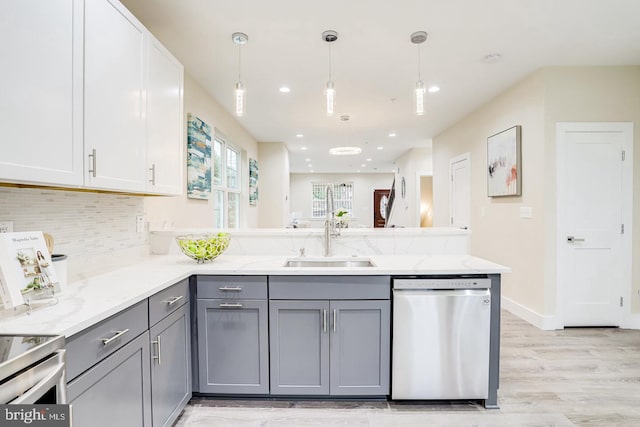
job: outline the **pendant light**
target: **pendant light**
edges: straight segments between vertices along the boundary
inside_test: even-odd
[[[410,38],[412,43],[418,45],[418,80],[415,87],[415,113],[418,115],[424,115],[424,103],[425,87],[423,82],[421,79],[421,67],[420,44],[424,43],[427,39],[427,33],[423,31],[419,31],[412,33]]]
[[[338,38],[338,32],[331,30],[327,30],[322,33],[322,38],[325,42],[329,43],[329,78],[326,84],[325,94],[326,100],[326,112],[327,116],[332,116],[334,113],[335,91],[331,73],[331,43],[335,42]]]
[[[235,85],[235,115],[239,117],[244,116],[245,112],[245,98],[246,92],[245,87],[241,79],[241,50],[242,46],[248,42],[248,37],[245,33],[237,32],[232,34],[232,39],[234,43],[238,45],[238,80]]]

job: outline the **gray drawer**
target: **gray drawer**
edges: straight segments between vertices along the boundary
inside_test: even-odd
[[[70,337],[66,342],[66,360],[67,381],[71,380],[104,358],[122,347],[148,329],[148,300],[146,299],[139,303],[101,322]],[[116,337],[118,332],[128,331]],[[104,340],[113,339],[105,344]]]
[[[391,280],[389,276],[269,276],[269,300],[281,300],[338,299],[347,300],[352,299],[361,300],[390,299]]]
[[[267,299],[267,276],[207,276],[199,275],[197,278],[197,299],[205,298],[226,299]]]
[[[149,326],[153,326],[159,321],[176,310],[189,301],[189,279],[184,279],[184,280],[168,288],[153,295],[149,299]]]

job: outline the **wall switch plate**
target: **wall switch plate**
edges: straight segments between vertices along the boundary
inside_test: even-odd
[[[13,232],[13,221],[0,221],[0,233],[4,233]]]
[[[145,229],[144,222],[144,216],[142,215],[137,215],[136,218],[136,233],[140,233],[144,232],[144,227]]]

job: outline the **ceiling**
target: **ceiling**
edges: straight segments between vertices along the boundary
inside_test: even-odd
[[[233,107],[233,89],[238,77],[238,46],[231,41],[232,32],[245,32],[250,40],[242,48],[242,80],[247,88],[247,113],[237,121],[260,142],[284,142],[290,151],[291,172],[391,172],[394,161],[412,147],[429,147],[433,137],[532,72],[547,66],[607,66],[640,64],[640,1],[636,0],[335,0],[313,1],[291,0],[121,0],[184,65],[186,70],[231,114]],[[336,30],[340,37],[331,46],[332,75],[336,91],[336,114],[328,118],[324,111],[324,89],[329,73],[329,46],[321,37],[322,31]],[[441,92],[426,95],[426,115],[414,115],[413,89],[418,78],[418,48],[421,53],[421,74],[426,86],[439,85]],[[362,153],[356,156],[329,156],[328,148],[345,145],[361,147]],[[428,32],[428,39],[420,48],[410,42],[410,34],[420,30]],[[501,60],[491,63],[482,59],[493,53],[501,54]],[[281,85],[290,87],[290,94],[278,92]],[[341,115],[348,115],[351,120],[341,121]]]

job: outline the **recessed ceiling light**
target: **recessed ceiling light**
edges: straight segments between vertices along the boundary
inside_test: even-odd
[[[361,167],[365,167],[368,165],[365,164],[361,164]]]
[[[313,173],[314,171],[315,170],[311,169],[310,172]]]
[[[492,53],[485,55],[482,59],[483,62],[488,63],[494,63],[498,62],[502,59],[502,55],[499,53]]]
[[[377,149],[378,150],[383,150],[383,147],[382,146],[378,146]]]
[[[359,173],[362,171],[358,170],[356,171]]]
[[[310,163],[309,162],[308,167],[312,167],[314,166]]]
[[[371,162],[373,160],[371,158],[367,158],[366,160],[367,162]]]
[[[281,86],[279,89],[280,92],[283,93],[288,93],[290,92],[290,88],[286,86]]]
[[[312,160],[310,158],[306,158],[305,160],[306,162],[310,162]]]
[[[297,138],[301,138],[305,136],[304,135],[300,133],[295,135]]]
[[[436,93],[440,91],[440,87],[435,85],[428,87],[428,92],[431,93]]]
[[[396,137],[396,133],[392,132],[391,132],[387,135],[390,137]]]
[[[334,147],[329,150],[330,155],[353,155],[360,154],[362,150],[358,147]]]
[[[301,150],[303,150],[303,151],[308,149],[306,148],[308,147],[303,146],[302,148],[301,146]]]

